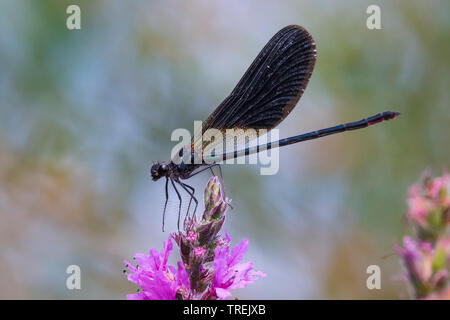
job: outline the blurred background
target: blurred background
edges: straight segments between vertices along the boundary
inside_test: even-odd
[[[50,1],[0,0],[0,284],[0,299],[122,299],[137,288],[122,275],[123,260],[154,247],[160,250],[170,231],[175,231],[178,202],[174,193],[170,194],[165,233],[160,232],[164,199],[164,181],[152,182],[148,172],[153,160],[167,161],[174,144],[169,138],[175,128],[193,129],[193,120],[204,120],[230,92],[267,41],[281,28],[292,23],[302,25],[311,33],[317,44],[318,56],[314,73],[299,104],[279,128],[281,138],[369,116],[387,109],[403,113],[398,119],[361,130],[283,148],[280,152],[280,172],[273,176],[259,176],[259,166],[241,165],[223,166],[227,195],[234,201],[225,226],[235,245],[245,236],[250,242],[245,259],[269,276],[233,293],[240,299],[346,299],[350,298],[393,299],[407,296],[404,284],[395,279],[402,270],[392,248],[408,230],[402,223],[407,189],[428,166],[437,174],[450,165],[450,116],[449,107],[450,3],[446,1],[294,1],[204,1]],[[72,3],[81,6],[81,30],[66,29],[66,7]],[[66,290],[66,267],[72,264],[81,266],[81,290]],[[373,263],[381,268],[381,290],[366,289],[366,268]],[[368,30],[366,8],[372,4],[380,5],[382,30]],[[211,173],[207,172],[189,180],[200,195]],[[175,264],[177,256],[173,252],[170,261]]]

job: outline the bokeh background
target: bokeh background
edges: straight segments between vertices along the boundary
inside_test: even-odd
[[[287,24],[302,24],[317,42],[318,57],[312,78],[298,106],[279,128],[283,137],[359,119],[388,109],[402,112],[401,118],[366,129],[287,147],[280,151],[281,170],[275,176],[259,176],[259,167],[244,165],[223,167],[228,196],[234,201],[225,226],[236,245],[244,236],[251,242],[245,258],[269,276],[234,293],[240,299],[343,299],[347,298],[392,299],[408,297],[403,283],[395,279],[402,270],[392,248],[408,230],[402,222],[407,187],[429,166],[437,174],[450,164],[449,62],[450,50],[450,3],[446,1],[239,1],[235,0],[219,1],[56,1],[0,0],[0,298],[79,299],[122,299],[137,288],[122,275],[123,260],[153,247],[160,249],[169,232],[161,233],[161,218],[164,200],[164,182],[153,183],[148,175],[152,160],[167,160],[174,145],[169,136],[175,128],[192,128],[194,120],[203,120],[229,93],[269,38]],[[81,5],[82,30],[70,31],[66,28],[66,7],[71,4]],[[66,267],[72,264],[81,266],[82,290],[66,290]],[[378,264],[382,272],[382,290],[366,289],[366,266]],[[366,8],[372,3],[381,7],[382,30],[366,29]],[[178,201],[172,191],[168,209],[167,229],[175,232]],[[207,171],[191,180],[198,191],[202,190],[210,175]]]

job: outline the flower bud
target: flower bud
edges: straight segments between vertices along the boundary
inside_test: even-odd
[[[209,211],[216,206],[217,202],[221,201],[222,199],[222,194],[221,185],[218,177],[217,176],[213,176],[208,182],[205,191],[204,195],[205,211]]]

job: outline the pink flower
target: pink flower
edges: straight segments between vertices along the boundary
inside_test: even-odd
[[[444,238],[439,240],[434,247],[428,242],[416,241],[408,237],[404,237],[403,242],[403,247],[398,245],[395,249],[401,258],[406,271],[406,275],[405,279],[409,281],[412,291],[416,298],[427,299],[436,299],[440,297],[448,296],[448,293],[443,293],[446,289],[449,278],[450,256],[450,237]]]
[[[403,247],[399,246],[395,248],[396,252],[401,256],[403,263],[408,274],[408,277],[415,287],[419,287],[424,285],[424,283],[428,281],[432,274],[432,255],[431,248],[430,244],[425,242],[419,243],[409,237],[403,237]]]
[[[206,251],[204,248],[200,247],[195,247],[193,251],[195,256],[198,257],[203,257],[205,255]]]
[[[408,191],[408,196],[407,200],[408,206],[406,217],[411,221],[417,232],[417,235],[420,240],[427,241],[434,243],[444,233],[446,228],[450,222],[450,175],[444,173],[442,177],[431,178],[429,171],[425,171],[420,182],[411,186]]]
[[[197,238],[197,235],[193,232],[188,232],[186,236],[186,237],[190,242],[194,242]]]
[[[129,271],[128,280],[136,284],[140,287],[141,291],[136,294],[131,294],[127,295],[127,299],[132,300],[175,300],[178,294],[184,297],[189,291],[189,287],[188,276],[182,263],[178,261],[178,270],[171,266],[166,266],[168,257],[172,249],[171,235],[168,240],[164,242],[164,248],[160,254],[156,249],[151,249],[149,255],[141,254],[135,254],[136,267],[125,260],[125,264]]]
[[[214,260],[212,266],[214,273],[214,280],[209,291],[219,299],[227,299],[231,294],[228,289],[235,289],[244,287],[248,284],[256,281],[258,277],[266,277],[264,273],[254,270],[251,262],[239,263],[243,257],[247,249],[248,243],[248,239],[243,239],[240,244],[236,245],[229,253],[229,245],[221,246],[217,246],[214,252]]]
[[[427,186],[427,195],[432,198],[438,198],[444,190],[446,191],[450,189],[450,176],[448,173],[444,172],[443,176],[432,179]],[[445,198],[448,194],[448,192],[444,192],[446,193],[441,195]]]
[[[229,206],[229,200],[225,198],[218,178],[213,176],[208,183],[205,193],[205,210],[200,221],[195,216],[185,219],[184,230],[170,235],[161,253],[152,248],[149,255],[135,254],[136,267],[125,261],[127,267],[129,271],[128,280],[138,285],[141,291],[135,294],[128,295],[126,299],[151,299],[168,300],[179,299],[186,300],[209,299],[225,299],[232,294],[228,290],[244,287],[249,283],[254,282],[259,277],[265,277],[263,273],[254,270],[251,262],[239,263],[247,249],[248,242],[246,238],[229,252],[230,238],[227,232],[224,237],[218,235],[224,223],[227,210]],[[172,237],[178,246],[181,260],[177,263],[178,269],[167,265],[168,257],[172,250]]]
[[[450,264],[450,236],[449,236],[439,239],[436,245],[437,248],[439,248],[444,251],[449,260],[449,266]]]
[[[416,184],[411,186],[408,192],[408,197],[407,201],[409,208],[407,215],[411,220],[421,226],[426,226],[426,221],[427,213],[432,209],[430,204],[428,200],[423,197],[419,192],[419,186]]]

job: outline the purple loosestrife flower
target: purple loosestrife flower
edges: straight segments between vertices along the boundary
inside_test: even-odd
[[[445,297],[450,291],[448,284],[449,280],[450,256],[450,237],[442,239],[437,242],[435,247],[432,247],[431,243],[418,240],[417,242],[409,237],[404,237],[403,242],[403,246],[396,246],[396,252],[401,258],[406,271],[406,280],[409,282],[412,295],[417,298],[424,298],[428,299],[431,297],[437,298],[441,296]]]
[[[405,270],[405,280],[409,283],[410,291],[415,298],[426,299],[450,299],[450,238],[448,232],[450,209],[450,176],[445,172],[442,177],[432,179],[428,171],[426,171],[420,183],[414,185],[409,188],[407,201],[409,208],[406,214],[407,219],[412,223],[416,234],[414,238],[406,236],[403,239],[403,246],[396,246],[395,250],[401,259]]]
[[[433,258],[432,249],[429,243],[425,242],[417,242],[406,236],[403,239],[403,247],[397,245],[396,250],[397,254],[402,258],[405,268],[407,271],[407,277],[415,291],[417,297],[425,296],[430,289],[429,285],[432,275],[432,260]]]
[[[163,251],[159,253],[154,249],[149,250],[151,255],[135,254],[136,267],[125,261],[126,266],[129,272],[128,280],[137,284],[141,290],[136,294],[129,294],[126,299],[181,299],[185,300],[206,299],[227,299],[231,294],[230,289],[241,288],[255,281],[260,277],[266,277],[264,273],[254,270],[252,262],[239,263],[247,250],[248,240],[244,239],[230,251],[230,235],[220,236],[219,233],[225,221],[225,216],[229,206],[229,200],[224,196],[220,182],[217,177],[212,177],[209,181],[205,190],[204,199],[205,209],[200,220],[194,216],[185,218],[184,231],[171,234],[165,243]],[[178,268],[167,266],[168,257],[172,249],[172,237],[178,245],[181,259],[177,264]]]
[[[131,294],[127,295],[127,299],[132,300],[171,300],[183,298],[187,296],[189,291],[189,285],[186,271],[182,263],[178,261],[178,269],[166,265],[168,257],[173,248],[171,235],[168,240],[164,242],[164,247],[162,252],[158,253],[156,249],[151,249],[149,255],[137,253],[134,257],[137,266],[134,266],[127,261],[124,261],[129,272],[128,276],[128,280],[138,285],[142,289],[136,294]]]
[[[409,189],[407,202],[409,207],[406,215],[407,219],[411,221],[416,230],[418,238],[422,240],[434,242],[442,235],[446,233],[448,225],[450,222],[450,174],[444,173],[442,177],[432,179],[429,172],[425,171],[420,183],[412,185]]]
[[[239,244],[232,249],[231,253],[229,253],[229,245],[219,246],[216,247],[214,253],[214,260],[212,264],[212,267],[214,271],[214,279],[209,292],[210,296],[216,299],[227,299],[231,294],[228,289],[235,289],[245,287],[246,285],[255,281],[260,277],[265,277],[266,275],[262,272],[253,270],[253,266],[251,262],[247,262],[241,264],[237,263],[240,261],[247,250],[248,243],[248,239],[243,239],[240,244]]]

